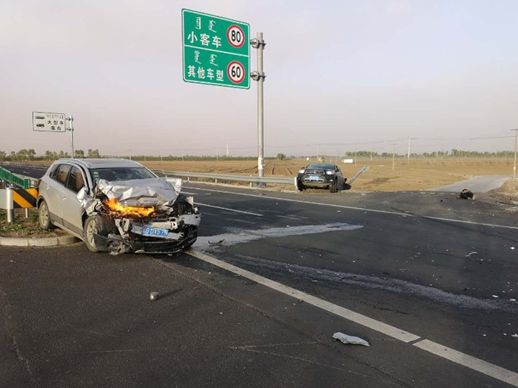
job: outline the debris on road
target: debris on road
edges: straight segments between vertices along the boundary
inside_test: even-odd
[[[460,199],[468,199],[475,200],[475,196],[473,192],[471,190],[467,189],[463,189],[460,193],[458,197]]]
[[[218,246],[222,245],[225,240],[223,239],[216,241],[210,241],[209,239],[208,244],[212,246],[218,245],[216,246]]]
[[[348,335],[340,332],[335,332],[332,337],[337,340],[341,341],[342,343],[347,344],[360,345],[370,347],[370,343],[365,340],[359,337],[353,336]]]
[[[478,255],[478,252],[474,251],[470,252],[464,257],[468,258],[473,255]]]
[[[149,297],[151,301],[155,301],[159,299],[160,295],[158,292],[150,292],[150,296]]]

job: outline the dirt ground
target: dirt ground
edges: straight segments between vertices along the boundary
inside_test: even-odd
[[[346,177],[350,178],[364,165],[369,167],[368,171],[362,175],[354,182],[353,191],[410,191],[431,189],[460,181],[479,175],[512,175],[512,160],[498,159],[473,159],[461,158],[455,159],[449,158],[447,159],[411,159],[409,163],[406,159],[396,159],[393,170],[391,159],[357,160],[352,164],[337,163]],[[233,173],[239,175],[257,175],[257,162],[253,160],[239,161],[232,160],[230,161],[182,161],[160,162],[142,162],[150,168],[177,171]],[[300,168],[311,162],[304,159],[281,160],[266,160],[265,176],[295,176]],[[329,161],[335,163],[335,159]]]

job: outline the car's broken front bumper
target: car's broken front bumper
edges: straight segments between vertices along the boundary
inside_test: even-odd
[[[123,233],[95,234],[94,239],[96,244],[100,250],[109,252],[114,255],[130,252],[139,253],[175,253],[192,245],[197,240],[197,230],[201,220],[200,214],[185,214],[166,221],[144,221],[136,219],[126,218],[120,218],[114,219],[115,227]]]

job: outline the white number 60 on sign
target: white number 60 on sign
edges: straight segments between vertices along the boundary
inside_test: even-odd
[[[244,80],[245,76],[245,72],[243,64],[237,61],[233,61],[231,62],[230,62],[227,68],[227,75],[231,82],[235,83],[236,84],[240,83]]]

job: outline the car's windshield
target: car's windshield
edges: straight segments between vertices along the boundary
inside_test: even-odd
[[[333,170],[335,169],[335,165],[323,163],[313,163],[309,165],[308,165],[307,169],[318,169]]]
[[[143,167],[117,167],[113,168],[98,168],[90,170],[92,178],[96,185],[100,179],[104,179],[110,181],[123,181],[128,180],[141,179],[154,178],[155,176],[152,172],[147,169]]]

